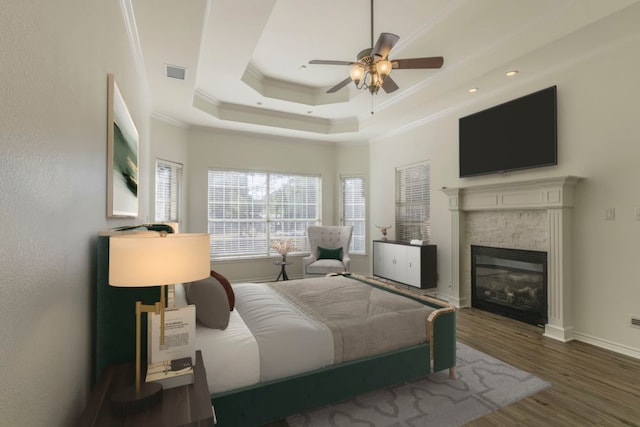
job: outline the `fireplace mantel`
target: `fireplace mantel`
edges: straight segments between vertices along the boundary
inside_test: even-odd
[[[547,211],[548,221],[549,244],[548,251],[548,323],[545,327],[545,335],[562,341],[572,340],[573,323],[571,306],[572,302],[571,267],[571,212],[573,205],[573,189],[582,178],[571,176],[563,176],[533,180],[441,189],[449,198],[449,209],[451,213],[451,236],[452,240],[451,251],[451,303],[459,307],[470,306],[470,289],[461,289],[460,285],[461,267],[460,262],[462,237],[464,232],[466,211],[492,211],[519,210],[539,209]]]

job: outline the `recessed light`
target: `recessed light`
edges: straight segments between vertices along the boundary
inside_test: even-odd
[[[507,74],[504,74],[508,77],[512,77],[516,75],[517,73],[518,75],[518,70],[511,70],[505,73]]]
[[[478,89],[479,88],[476,87],[468,89],[469,94],[470,93],[474,93],[478,91]]]

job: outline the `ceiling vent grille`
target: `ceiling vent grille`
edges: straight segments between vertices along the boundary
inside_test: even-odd
[[[638,316],[631,316],[630,323],[631,326],[638,327],[640,328],[640,317]]]
[[[171,78],[182,80],[185,80],[187,68],[177,66],[166,64],[165,63],[165,67],[166,77]]]

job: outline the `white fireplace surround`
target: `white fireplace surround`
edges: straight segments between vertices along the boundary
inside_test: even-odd
[[[571,264],[571,213],[573,205],[573,189],[581,178],[568,176],[531,180],[484,185],[441,189],[449,198],[449,209],[451,213],[451,279],[450,302],[458,307],[470,307],[470,278],[464,280],[465,285],[461,286],[461,275],[464,271],[468,272],[460,262],[463,248],[465,231],[465,212],[474,211],[499,211],[529,210],[533,209],[546,211],[548,228],[548,246],[546,250],[548,255],[548,320],[544,335],[565,342],[573,339]]]

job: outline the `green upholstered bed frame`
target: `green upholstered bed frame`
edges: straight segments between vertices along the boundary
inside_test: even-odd
[[[351,276],[371,285],[406,296],[422,303],[438,309],[430,315],[428,324],[429,343],[319,369],[306,373],[212,395],[211,399],[215,409],[218,422],[217,427],[234,426],[257,426],[304,411],[349,398],[365,392],[423,377],[432,372],[448,369],[453,373],[456,359],[456,313],[453,307],[444,302],[399,289],[369,278]],[[109,235],[100,235],[97,242],[97,281],[95,315],[94,360],[94,381],[98,380],[104,368],[109,365],[135,360],[135,301],[141,300],[147,305],[159,300],[159,288],[116,288],[108,285]],[[140,329],[146,335],[146,323]],[[142,336],[142,343],[146,342],[146,336]]]
[[[211,399],[215,409],[217,420],[216,427],[229,427],[234,426],[255,427],[311,409],[350,398],[365,392],[423,377],[433,372],[448,369],[453,376],[456,359],[456,312],[452,306],[444,302],[405,291],[372,279],[353,275],[353,278],[369,284],[410,298],[437,309],[429,318],[429,326],[430,342],[412,347],[352,361],[281,379],[261,383],[212,395]]]

